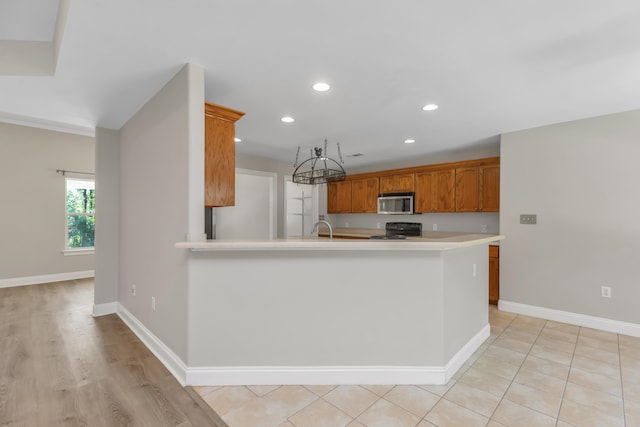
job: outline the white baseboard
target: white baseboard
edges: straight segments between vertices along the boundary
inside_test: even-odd
[[[239,367],[211,367],[187,368],[187,384],[192,386],[205,385],[294,385],[333,385],[356,384],[444,384],[446,376],[445,367],[396,366],[253,366],[243,366]]]
[[[168,347],[148,329],[133,315],[123,306],[117,302],[117,314],[123,321],[161,362],[166,367],[182,386],[191,385],[186,382],[187,374],[187,368],[183,361]]]
[[[487,324],[453,356],[451,360],[444,366],[289,366],[269,366],[265,367],[255,366],[227,367],[199,367],[187,368],[186,384],[191,386],[216,385],[297,385],[301,384],[310,385],[371,384],[426,384],[439,385],[446,384],[457,371],[475,351],[490,336],[490,325]]]
[[[515,313],[566,323],[621,334],[637,337],[640,337],[640,325],[626,322],[569,312],[553,309],[500,300],[497,305],[500,310]]]
[[[445,381],[441,384],[446,384],[479,347],[490,337],[491,329],[489,322],[484,327],[461,348],[451,359],[446,365],[446,376]]]
[[[116,312],[123,321],[127,325],[183,386],[220,385],[300,385],[381,384],[430,384],[437,385],[446,384],[457,371],[475,351],[490,336],[490,324],[486,325],[459,350],[446,365],[442,366],[250,366],[228,367],[187,367],[185,363],[120,303],[109,303],[95,306],[93,310],[107,310],[114,304],[117,308]]]
[[[97,317],[117,313],[118,303],[116,302],[110,302],[112,303],[96,304],[93,305],[93,309],[92,316]]]
[[[0,288],[4,288],[20,286],[31,285],[55,282],[78,279],[94,277],[94,270],[88,270],[86,271],[80,271],[74,272],[53,274],[34,276],[5,279],[0,279]]]

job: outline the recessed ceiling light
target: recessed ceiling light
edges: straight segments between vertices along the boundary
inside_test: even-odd
[[[426,105],[425,105],[421,108],[425,111],[432,111],[438,109],[438,105],[436,104],[428,104]]]
[[[317,83],[316,83],[312,86],[315,91],[322,92],[327,91],[330,89],[330,85],[324,82],[319,82]]]
[[[404,143],[408,144],[412,144],[416,142],[415,141],[414,139],[408,139],[404,140]]]
[[[281,121],[287,123],[291,123],[295,121],[296,120],[292,117],[288,116],[285,116],[281,118]]]
[[[242,142],[242,139],[235,137],[234,140],[236,142]]]

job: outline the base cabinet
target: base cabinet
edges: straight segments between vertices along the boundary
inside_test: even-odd
[[[489,303],[497,305],[499,298],[499,246],[489,245]]]

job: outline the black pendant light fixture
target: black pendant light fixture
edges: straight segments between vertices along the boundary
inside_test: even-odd
[[[342,165],[344,162],[342,158],[339,142],[336,142],[338,154],[340,162],[328,157],[327,154],[327,138],[324,141],[324,149],[316,146],[311,152],[309,158],[300,163],[299,162],[300,147],[298,147],[294,166],[293,181],[295,183],[313,185],[345,180],[346,174]]]

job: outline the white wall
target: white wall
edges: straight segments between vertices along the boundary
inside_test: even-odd
[[[243,169],[236,169],[235,176],[235,206],[214,208],[215,238],[222,240],[270,240],[277,236],[276,188],[277,174],[273,173],[254,171]]]
[[[284,237],[284,232],[286,225],[284,218],[284,196],[285,176],[289,176],[293,174],[293,163],[289,163],[255,156],[237,154],[236,159],[236,168],[241,168],[250,170],[277,173],[277,237]]]
[[[204,93],[204,71],[201,67],[189,64],[181,70],[123,126],[120,132],[120,210],[119,263],[120,269],[118,295],[119,302],[182,360],[187,360],[187,265],[188,252],[175,249],[174,244],[191,236],[204,235],[204,193],[203,189]],[[156,310],[152,309],[151,298],[156,298]],[[133,296],[130,289],[136,284],[137,295]],[[194,154],[200,146],[200,161]]]
[[[56,277],[62,278],[72,273],[94,270],[94,255],[64,256],[62,252],[65,246],[65,200],[66,188],[64,175],[56,173],[57,168],[85,172],[94,172],[94,139],[91,137],[10,124],[0,123],[0,198],[2,205],[0,213],[0,286],[41,282]]]
[[[500,277],[501,303],[512,302],[631,323],[640,325],[640,277],[638,273],[640,262],[640,200],[638,186],[640,182],[640,110],[503,134],[501,145],[501,201],[500,230],[507,238],[501,242]],[[537,214],[537,225],[519,225],[519,214]],[[612,299],[601,298],[599,291],[602,285],[612,286]]]
[[[97,305],[117,302],[118,294],[119,254],[119,213],[120,205],[119,201],[120,181],[120,148],[119,131],[97,128],[95,140],[96,148],[96,218],[95,241],[95,260],[94,303]]]

